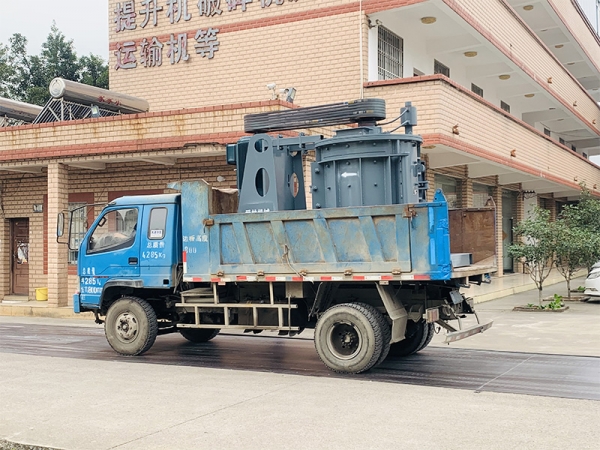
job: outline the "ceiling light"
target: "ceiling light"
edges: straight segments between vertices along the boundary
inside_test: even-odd
[[[559,49],[564,47],[564,44],[557,44],[559,45],[555,45],[555,48]]]
[[[499,75],[499,79],[502,80],[507,80],[511,78],[511,75],[507,74],[501,74],[503,75]]]
[[[557,108],[553,107],[550,107],[549,110],[554,110]]]
[[[523,8],[525,11],[530,11],[534,9],[534,6],[532,5],[527,5],[523,6]]]
[[[423,17],[420,19],[423,24],[432,24],[436,22],[437,20],[437,18],[432,16],[425,16],[427,17]]]
[[[530,98],[534,97],[535,94],[533,93],[529,93],[524,95],[526,98]]]
[[[466,51],[468,52],[464,52],[464,56],[469,58],[477,56],[478,53],[475,51]]]
[[[575,64],[575,62],[570,62],[565,65],[569,65],[570,66]]]

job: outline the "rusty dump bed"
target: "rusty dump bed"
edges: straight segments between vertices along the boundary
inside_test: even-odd
[[[418,204],[336,208],[239,214],[213,214],[213,193],[209,185],[202,181],[186,181],[169,185],[181,192],[183,242],[184,254],[184,280],[204,282],[263,281],[353,281],[376,280],[449,280],[454,276],[452,269],[448,207],[441,191],[436,194],[434,202]],[[458,278],[494,272],[492,265],[461,267]]]

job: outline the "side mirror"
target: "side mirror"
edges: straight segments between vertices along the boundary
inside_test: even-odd
[[[62,237],[64,234],[64,229],[65,217],[63,212],[62,212],[58,214],[57,219],[57,238]]]

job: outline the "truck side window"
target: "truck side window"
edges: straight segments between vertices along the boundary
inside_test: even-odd
[[[96,253],[111,250],[116,250],[129,247],[134,244],[138,218],[138,210],[135,208],[127,208],[107,212],[99,221],[90,238],[88,245],[87,253]]]
[[[150,213],[149,225],[148,234],[148,239],[153,240],[159,240],[164,239],[166,231],[167,212],[167,208],[153,208]]]

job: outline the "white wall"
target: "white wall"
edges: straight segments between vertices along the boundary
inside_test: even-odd
[[[522,111],[508,99],[502,97],[497,77],[472,79],[467,76],[467,65],[471,60],[463,55],[463,51],[457,52],[450,52],[441,54],[434,49],[428,48],[427,41],[421,34],[420,23],[392,21],[388,20],[384,16],[380,19],[384,26],[402,38],[404,47],[403,62],[403,77],[407,78],[412,77],[415,69],[426,75],[434,74],[434,58],[450,68],[450,78],[470,91],[472,82],[484,90],[483,98],[493,104],[499,107],[501,99],[511,106],[511,114],[517,118],[521,118]],[[374,81],[378,80],[377,61],[378,52],[377,47],[378,34],[376,26],[369,30],[368,39],[369,56],[368,61],[368,81]],[[377,15],[371,16],[372,24],[376,21]]]

